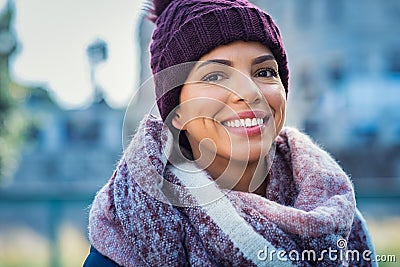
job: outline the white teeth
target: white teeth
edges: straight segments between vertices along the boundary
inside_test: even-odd
[[[262,118],[245,118],[247,119],[243,119],[237,120],[227,121],[223,123],[225,126],[232,127],[253,127],[259,125],[263,125],[264,121]]]

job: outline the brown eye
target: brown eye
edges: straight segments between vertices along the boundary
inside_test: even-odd
[[[264,69],[260,69],[256,72],[255,76],[257,77],[268,78],[273,77],[277,77],[277,73],[274,69],[270,68],[262,68]]]
[[[211,73],[206,75],[206,76],[202,78],[202,81],[209,82],[217,82],[223,80],[225,78],[227,78],[223,74],[219,72],[214,72],[216,73]]]

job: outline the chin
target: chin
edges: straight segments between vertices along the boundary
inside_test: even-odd
[[[232,153],[230,159],[233,160],[241,162],[255,162],[260,161],[260,160],[265,158],[268,154],[269,150],[264,148],[261,152],[261,149],[249,151],[249,153],[244,152],[243,150],[241,151],[237,151],[236,153]]]

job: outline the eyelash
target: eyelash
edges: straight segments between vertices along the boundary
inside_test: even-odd
[[[278,75],[277,71],[275,69],[271,68],[261,68],[256,71],[255,76],[258,77],[264,78],[277,77]],[[208,74],[201,79],[202,81],[207,82],[217,82],[221,80],[222,79],[217,78],[216,80],[210,80],[211,77],[219,76],[223,78],[227,78],[225,77],[227,76],[220,72],[215,72]],[[260,76],[259,75],[260,71],[261,73],[263,71],[267,71],[271,73],[271,76],[266,77]]]
[[[256,77],[269,78],[267,77],[259,76],[259,73],[263,71],[267,71],[271,72],[271,76],[273,77],[277,77],[278,75],[277,71],[275,69],[271,68],[260,68],[262,69],[258,69],[255,74]]]
[[[222,80],[220,79],[214,80],[210,80],[211,77],[220,76],[223,78],[227,78],[226,77],[223,73],[219,72],[214,72],[209,74],[208,74],[201,79],[202,81],[207,82],[216,82]]]

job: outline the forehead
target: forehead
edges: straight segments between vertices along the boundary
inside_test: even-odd
[[[265,54],[272,55],[272,53],[270,49],[262,44],[258,42],[235,41],[229,44],[216,47],[208,53],[202,56],[199,61],[202,61],[219,58],[217,59],[242,60],[247,58],[251,59],[260,56],[261,54]]]

